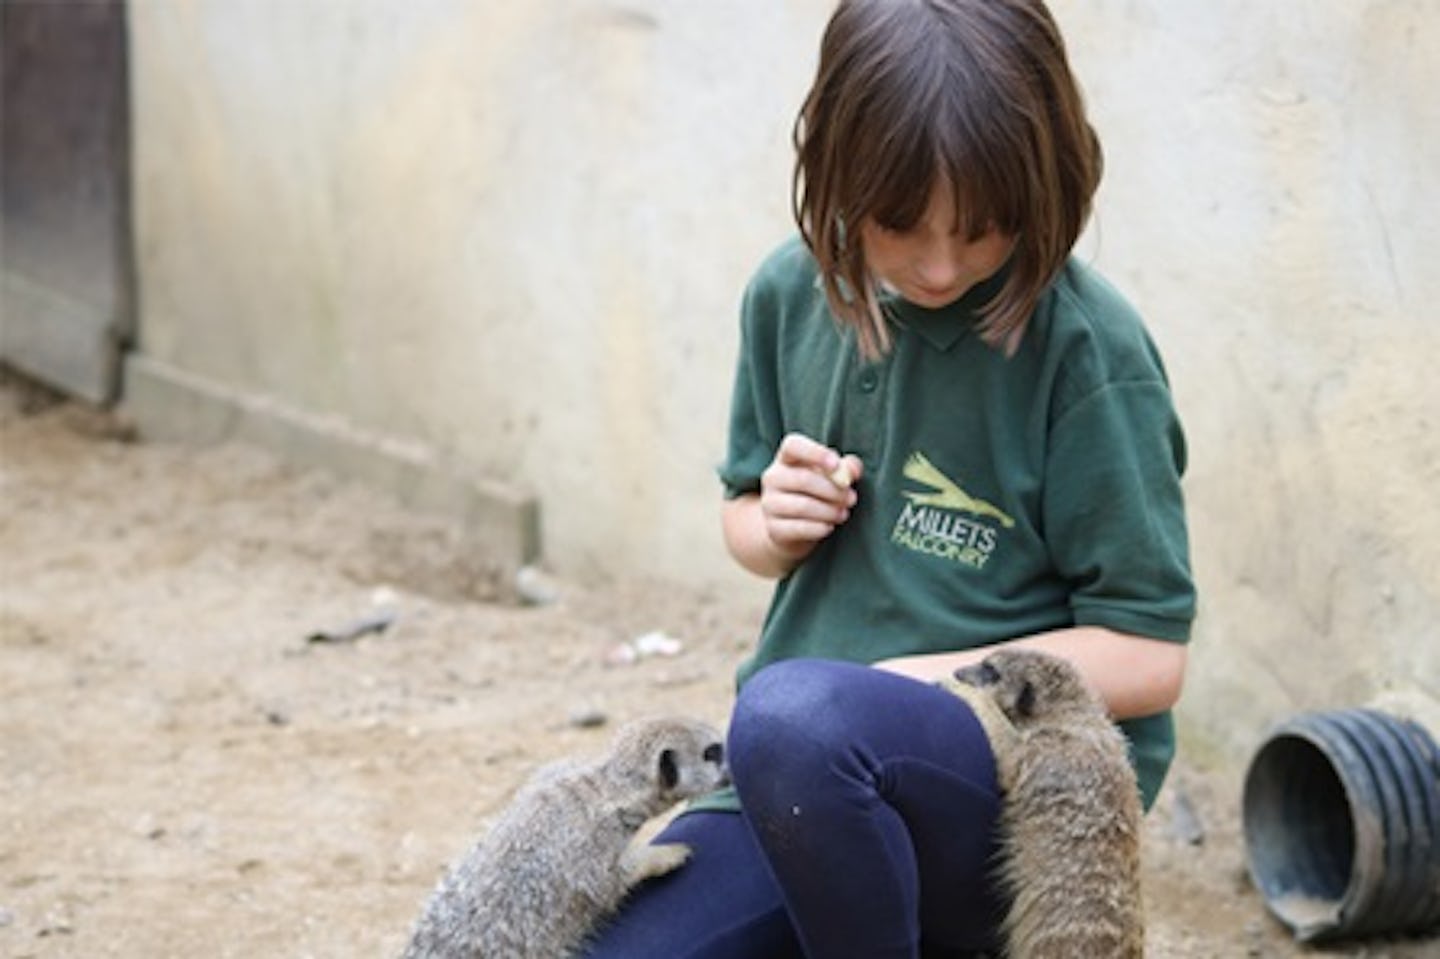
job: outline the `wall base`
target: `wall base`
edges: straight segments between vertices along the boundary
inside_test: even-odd
[[[263,396],[240,392],[138,353],[130,353],[124,360],[123,409],[132,417],[144,438],[199,444],[235,441],[254,443],[299,466],[322,469],[369,484],[391,493],[407,506],[456,518],[465,525],[485,551],[484,559],[511,570],[535,561],[540,554],[539,503],[531,496],[499,483],[458,476],[443,466],[425,445],[360,432],[337,418],[317,416],[289,408]]]

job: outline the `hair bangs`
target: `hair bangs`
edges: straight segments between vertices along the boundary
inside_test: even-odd
[[[856,197],[856,207],[850,217],[856,224],[868,220],[887,230],[904,231],[913,228],[921,219],[927,209],[931,186],[937,178],[935,158],[931,151],[907,146],[901,149],[881,150],[872,163],[864,165],[862,179],[852,196]]]
[[[1011,236],[1019,230],[1025,198],[1017,193],[1014,178],[1005,175],[1005,166],[987,158],[986,150],[968,142],[963,149],[950,151],[937,159],[937,168],[952,192],[956,230],[973,243],[994,230]]]
[[[954,201],[954,228],[973,241],[993,230],[1015,234],[1026,219],[1032,199],[1028,194],[1030,179],[1026,174],[1031,152],[1023,132],[1005,129],[1002,121],[983,105],[992,101],[969,92],[965,85],[975,82],[974,76],[943,69],[916,70],[906,87],[912,96],[913,107],[870,121],[876,134],[863,159],[852,168],[855,180],[846,191],[854,205],[845,218],[854,222],[868,218],[885,229],[904,231],[912,228],[921,220],[937,187],[948,186]],[[942,66],[937,55],[928,59],[932,67]]]
[[[973,240],[994,229],[1012,235],[1020,230],[1030,205],[1028,167],[1033,162],[1025,135],[1014,129],[1013,119],[1004,117],[996,107],[1003,93],[992,88],[993,80],[957,53],[933,107],[934,145],[937,163],[953,192],[958,227]]]

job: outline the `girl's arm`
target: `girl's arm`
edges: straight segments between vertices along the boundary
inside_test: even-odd
[[[783,577],[800,564],[835,528],[847,520],[856,501],[855,490],[830,478],[842,465],[853,482],[859,478],[864,467],[856,456],[845,456],[801,434],[790,434],[783,439],[770,465],[761,476],[761,490],[725,501],[722,511],[722,531],[730,554],[748,571],[770,578]]]
[[[975,663],[1002,646],[1011,645],[1035,649],[1063,657],[1073,663],[1106,704],[1115,720],[1156,714],[1172,707],[1180,696],[1188,654],[1185,644],[1122,633],[1100,626],[1076,626],[1025,637],[997,645],[963,651],[898,657],[874,663],[879,668],[929,682],[949,675],[957,668]]]

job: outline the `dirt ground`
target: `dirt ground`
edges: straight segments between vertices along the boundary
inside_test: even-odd
[[[132,441],[123,423],[0,375],[0,955],[12,957],[378,957],[398,955],[415,912],[440,872],[534,765],[563,755],[597,753],[616,724],[635,715],[673,709],[723,722],[730,702],[732,670],[754,633],[761,610],[656,582],[554,583],[559,601],[538,606],[515,603],[512,586],[475,561],[472,546],[437,519],[408,513],[384,497],[322,474],[291,470],[257,449],[231,446],[199,450]],[[1235,808],[1239,768],[1204,768],[1182,760],[1146,830],[1151,954],[1176,957],[1307,956],[1269,916],[1246,877]],[[1435,954],[1436,940],[1335,948],[1328,955],[1412,958]],[[680,641],[680,652],[616,663],[616,649],[654,631]],[[354,641],[312,642],[309,637],[376,616],[393,619],[388,629]],[[1183,796],[1199,815],[1204,842],[1189,842],[1175,802]]]

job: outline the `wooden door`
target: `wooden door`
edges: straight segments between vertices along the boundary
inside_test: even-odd
[[[132,268],[128,200],[128,130],[125,1],[71,3],[52,0],[3,0],[0,4],[0,95],[3,104],[3,127],[0,131],[0,228],[0,361],[62,390],[104,404],[118,394],[120,353],[133,328]]]

